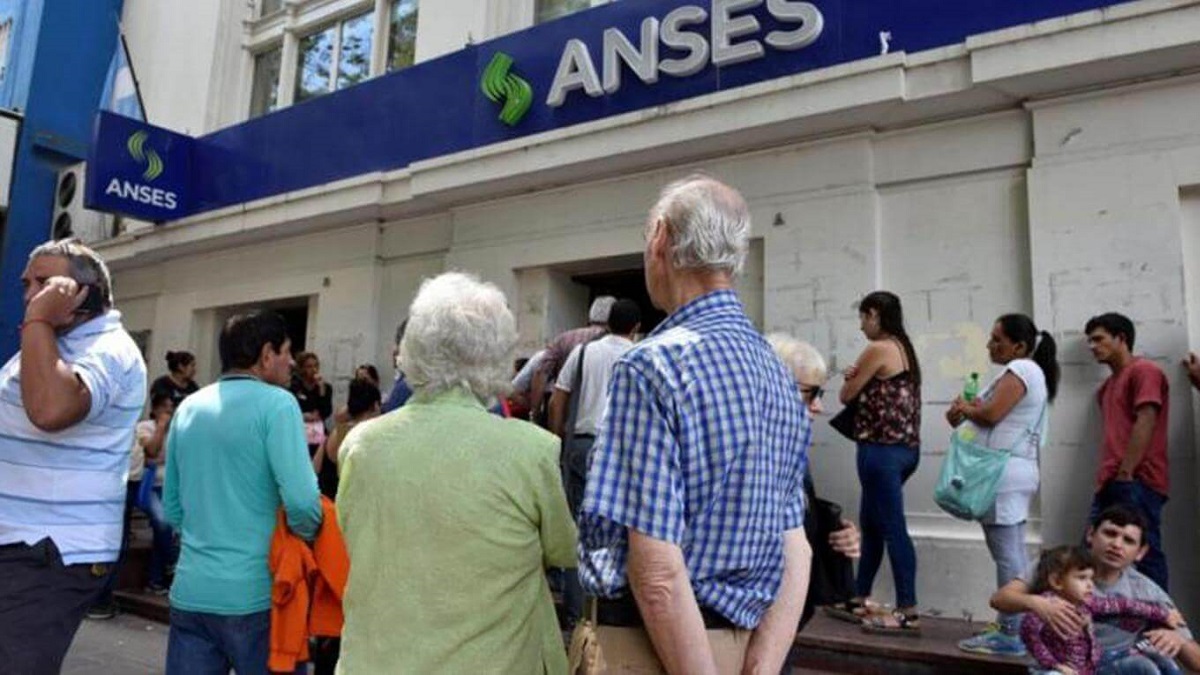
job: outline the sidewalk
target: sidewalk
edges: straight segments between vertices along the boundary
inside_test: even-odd
[[[85,620],[77,633],[63,666],[62,675],[156,675],[164,672],[168,630],[166,625],[127,614],[122,614],[112,619],[100,621]]]

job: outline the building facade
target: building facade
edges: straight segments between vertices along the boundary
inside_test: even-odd
[[[1094,393],[1108,372],[1092,362],[1081,331],[1090,315],[1119,310],[1138,322],[1137,352],[1155,360],[1171,377],[1171,496],[1164,518],[1173,594],[1191,616],[1200,616],[1200,544],[1195,400],[1178,360],[1200,341],[1200,82],[1200,1],[1140,0],[1124,4],[1055,0],[1031,21],[1011,16],[1006,3],[981,2],[978,16],[899,16],[872,24],[837,2],[818,3],[826,32],[791,54],[818,54],[843,25],[871,31],[838,49],[873,53],[804,67],[757,65],[734,48],[755,38],[745,24],[709,41],[715,58],[729,58],[713,87],[686,96],[689,81],[635,82],[639,70],[624,66],[625,83],[607,88],[599,37],[614,20],[636,48],[640,16],[662,20],[682,2],[625,0],[569,15],[599,2],[541,3],[530,0],[285,0],[278,2],[127,0],[123,19],[151,123],[194,136],[224,140],[302,119],[312,137],[336,133],[365,153],[405,130],[316,117],[345,100],[371,106],[370,93],[445,66],[465,50],[500,45],[543,44],[554,64],[575,30],[593,52],[597,83],[577,68],[561,109],[553,110],[544,77],[526,124],[544,124],[534,133],[506,132],[500,139],[205,210],[161,226],[141,225],[98,245],[114,270],[118,303],[131,330],[149,331],[150,368],[162,373],[167,349],[189,348],[199,356],[201,380],[217,375],[216,336],[225,316],[259,304],[284,310],[341,394],[357,363],[373,362],[389,373],[392,335],[423,278],[454,268],[474,272],[506,289],[519,321],[522,354],[529,355],[558,331],[582,323],[590,296],[605,289],[633,293],[639,279],[646,213],[662,184],[693,171],[709,172],[742,190],[754,211],[754,246],[738,292],[762,330],[789,332],[814,343],[838,370],[850,364],[864,344],[855,307],[865,293],[883,287],[901,296],[925,372],[922,464],[906,490],[909,524],[918,545],[920,605],[950,615],[984,617],[995,574],[977,525],[956,521],[938,510],[931,497],[949,431],[941,415],[970,372],[990,372],[985,345],[994,318],[1006,312],[1027,312],[1059,341],[1063,380],[1041,461],[1042,485],[1029,535],[1031,548],[1079,540],[1092,492],[1101,426]],[[819,422],[811,461],[821,494],[858,511],[853,448]],[[714,11],[759,12],[762,32],[800,33],[780,17],[766,18],[761,0],[705,0],[692,3]],[[310,153],[311,170],[343,162],[332,145],[328,155]],[[659,86],[684,92],[665,103],[653,97]],[[878,583],[879,598],[891,601],[889,574]],[[936,30],[942,21],[962,28],[958,37]]]

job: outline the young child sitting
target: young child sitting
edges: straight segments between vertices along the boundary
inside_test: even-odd
[[[1092,675],[1103,667],[1101,647],[1095,639],[1091,618],[1095,616],[1122,616],[1140,618],[1175,628],[1185,623],[1179,612],[1162,606],[1118,597],[1094,597],[1093,562],[1090,551],[1080,547],[1063,546],[1042,553],[1032,592],[1058,597],[1072,604],[1088,621],[1082,633],[1064,638],[1034,613],[1026,613],[1021,623],[1020,635],[1029,653],[1043,669],[1068,675]],[[1154,651],[1148,654],[1165,675],[1181,672],[1172,660]]]

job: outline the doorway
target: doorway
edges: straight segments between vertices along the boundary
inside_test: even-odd
[[[597,297],[608,295],[621,299],[629,299],[638,303],[642,316],[640,332],[643,336],[652,331],[666,317],[665,313],[654,307],[646,290],[643,267],[615,271],[580,274],[571,277],[571,281],[588,288],[588,307]]]
[[[257,310],[267,310],[276,312],[284,319],[291,342],[291,350],[293,357],[306,349],[311,315],[315,309],[315,297],[302,296],[219,307],[197,313],[197,326],[204,332],[209,332],[210,336],[208,342],[211,346],[211,351],[198,353],[196,357],[209,361],[209,381],[214,381],[220,376],[221,370],[219,343],[222,330],[227,320],[235,315]]]

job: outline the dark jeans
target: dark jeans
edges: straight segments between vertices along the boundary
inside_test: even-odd
[[[1138,511],[1147,519],[1148,527],[1144,537],[1149,549],[1143,559],[1137,563],[1137,569],[1158,584],[1164,591],[1168,591],[1168,567],[1166,557],[1162,547],[1161,526],[1161,517],[1167,498],[1151,489],[1140,481],[1113,481],[1104,484],[1094,497],[1088,523],[1094,523],[1099,514],[1105,509],[1116,504],[1126,505]]]
[[[112,564],[84,564],[65,565],[54,542],[47,537],[34,545],[14,544],[0,546],[0,672],[28,675],[57,674],[74,636],[88,608],[94,604],[105,588],[114,568]]]
[[[131,521],[133,511],[140,485],[139,481],[127,482],[127,491],[124,512],[121,545],[119,556],[107,583],[94,604],[101,607],[111,607],[115,606],[113,591],[119,581],[120,571],[127,555],[130,543]]]
[[[167,675],[227,675],[231,668],[237,675],[268,675],[270,612],[266,611],[246,615],[228,616],[184,611],[172,608],[170,612],[170,626],[166,670]]]
[[[166,521],[162,498],[162,487],[156,487],[151,491],[149,502],[143,510],[146,514],[153,533],[153,541],[149,569],[149,583],[156,586],[166,586],[166,568],[174,562],[176,551],[174,544],[174,534],[172,529]]]
[[[874,580],[882,561],[886,547],[892,567],[896,592],[896,607],[911,607],[916,605],[915,581],[917,562],[912,541],[907,531],[903,499],[903,486],[919,465],[919,449],[899,445],[884,445],[859,442],[857,453],[857,468],[862,490],[860,513],[860,523],[862,530],[862,544],[856,584],[857,594],[862,597],[870,596]]]
[[[562,461],[563,468],[564,487],[569,507],[573,518],[578,519],[579,511],[585,494],[587,473],[591,449],[595,441],[594,435],[576,435],[567,443]],[[582,618],[584,594],[579,580],[577,569],[564,570],[563,581],[563,599],[568,619],[572,624]]]

